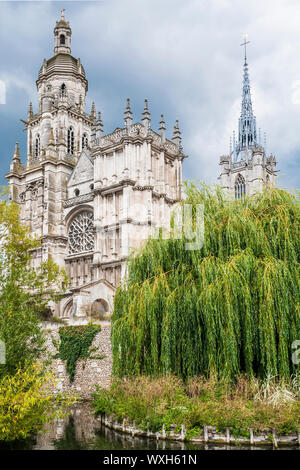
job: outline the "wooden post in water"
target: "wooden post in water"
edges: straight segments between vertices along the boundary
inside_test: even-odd
[[[278,448],[278,443],[276,435],[276,432],[274,428],[272,432],[273,440],[273,444],[275,448]]]

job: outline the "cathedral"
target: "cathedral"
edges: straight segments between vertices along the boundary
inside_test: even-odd
[[[61,18],[57,21],[54,30],[54,55],[49,60],[44,59],[36,81],[38,96],[38,109],[35,113],[30,102],[26,121],[23,121],[27,132],[27,150],[26,163],[22,164],[17,143],[7,177],[11,199],[19,204],[21,222],[28,226],[33,234],[41,237],[42,245],[33,255],[34,267],[50,258],[60,266],[65,268],[70,281],[67,292],[59,303],[53,306],[53,314],[64,319],[92,318],[109,319],[112,312],[114,292],[126,274],[126,261],[132,250],[138,248],[149,235],[169,224],[171,213],[177,203],[182,200],[182,164],[186,156],[183,152],[178,121],[175,123],[172,140],[167,139],[164,119],[162,114],[158,132],[151,128],[151,116],[146,99],[141,122],[133,122],[129,98],[127,99],[123,126],[104,136],[101,112],[97,112],[93,102],[90,112],[86,112],[86,98],[88,83],[82,62],[71,55],[71,29],[62,9]],[[220,185],[239,198],[262,189],[264,185],[275,184],[276,174],[276,161],[272,155],[268,157],[256,134],[256,119],[253,114],[247,60],[245,54],[242,108],[239,124],[238,142],[234,137],[230,154],[220,158]]]

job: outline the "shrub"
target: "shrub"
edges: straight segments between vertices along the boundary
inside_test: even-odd
[[[43,373],[41,367],[35,364],[31,364],[23,369],[18,369],[14,375],[5,375],[0,381],[0,440],[9,441],[26,439],[34,433],[42,429],[45,424],[61,418],[65,415],[68,406],[74,402],[74,400],[65,398],[61,395],[55,395],[49,391],[54,383],[51,375]]]

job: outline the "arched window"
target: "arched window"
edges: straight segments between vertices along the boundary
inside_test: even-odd
[[[65,36],[66,35],[62,34],[60,36],[60,45],[65,45]]]
[[[88,144],[88,137],[86,133],[84,133],[82,137],[82,149],[87,148]]]
[[[235,197],[236,199],[240,199],[244,197],[246,193],[246,186],[245,181],[242,175],[240,173],[237,177],[235,184]]]
[[[35,142],[35,157],[39,157],[40,153],[40,136],[39,133],[36,137]]]
[[[94,246],[94,229],[93,216],[92,212],[87,211],[83,211],[74,217],[71,222],[69,229],[69,254],[74,254],[86,252],[93,250]]]
[[[72,127],[71,126],[68,130],[68,147],[67,145],[68,154],[73,155],[74,153],[74,131]]]
[[[270,179],[269,175],[267,175],[266,180],[266,187],[268,187],[269,189],[270,185]]]

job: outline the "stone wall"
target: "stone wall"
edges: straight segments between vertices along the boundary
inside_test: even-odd
[[[103,359],[95,359],[91,358],[86,360],[77,360],[75,377],[73,383],[70,383],[69,377],[66,371],[65,362],[60,359],[52,359],[51,367],[57,379],[56,390],[64,392],[74,392],[83,399],[91,399],[95,389],[95,383],[102,387],[108,388],[110,384],[112,364],[112,357],[110,335],[111,328],[109,322],[101,323],[102,330],[95,336],[91,348],[98,348],[90,354],[93,356],[104,356]],[[47,329],[47,340],[46,347],[52,358],[58,352],[52,341],[60,342],[59,331],[60,324]]]

